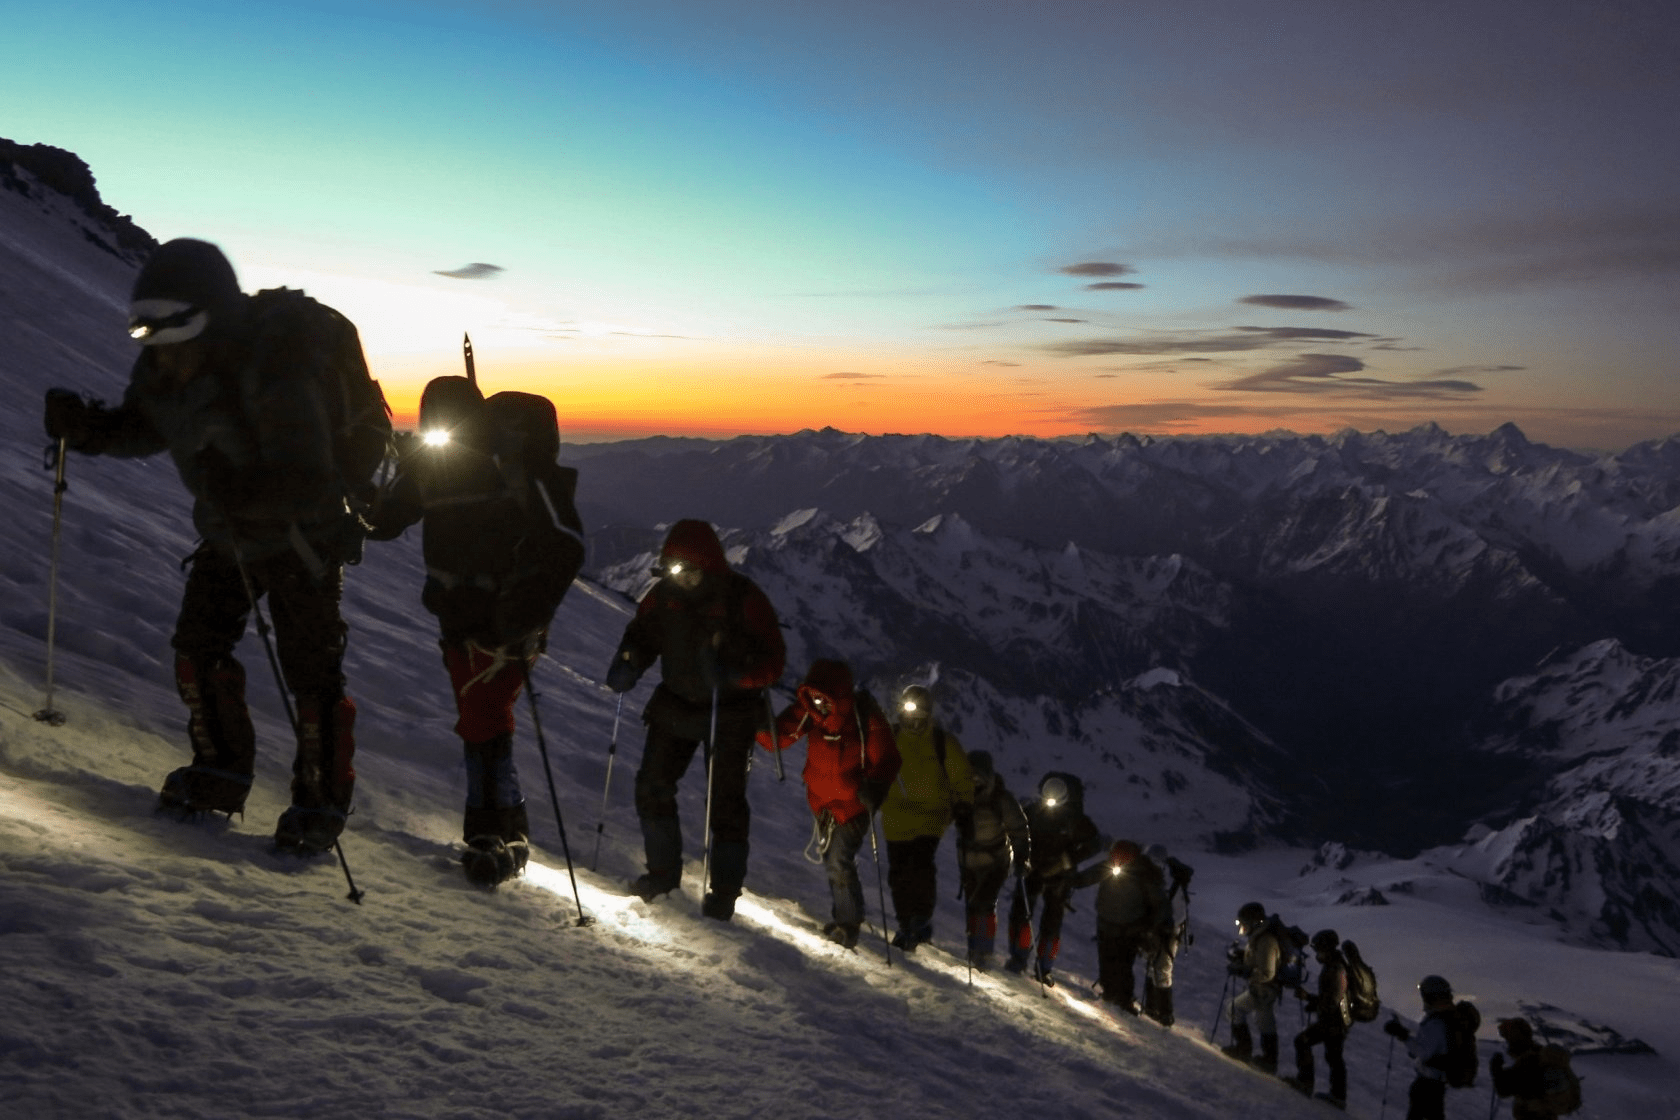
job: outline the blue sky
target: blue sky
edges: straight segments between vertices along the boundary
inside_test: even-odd
[[[1486,430],[1509,419],[1549,441],[1607,447],[1679,431],[1680,218],[1676,17],[1658,3],[1066,2],[1025,4],[519,3],[198,4],[163,1],[18,7],[0,52],[0,136],[70,148],[89,162],[108,201],[160,237],[195,235],[221,242],[250,286],[301,285],[356,318],[376,368],[401,400],[455,363],[461,330],[471,329],[486,367],[552,392],[582,438],[661,431],[721,434],[808,426],[964,434],[1368,428],[1436,421],[1453,430]],[[498,265],[487,280],[440,277],[472,261]]]

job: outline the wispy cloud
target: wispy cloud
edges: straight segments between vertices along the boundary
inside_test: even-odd
[[[1057,271],[1063,274],[1082,277],[1117,276],[1133,274],[1137,271],[1132,265],[1114,262],[1088,261],[1060,267]]]
[[[982,360],[977,364],[1009,368],[1019,368],[1021,363],[995,359],[991,360]]]
[[[1349,355],[1303,353],[1292,359],[1255,374],[1209,387],[1228,391],[1350,395],[1368,399],[1429,398],[1460,398],[1483,391],[1479,385],[1465,380],[1450,378],[1431,378],[1415,380],[1389,380],[1373,377],[1347,376],[1365,371],[1365,362]]]
[[[1129,291],[1142,290],[1147,286],[1141,283],[1117,281],[1107,281],[1088,284],[1083,286],[1084,290],[1091,291]]]
[[[1466,376],[1484,374],[1525,371],[1528,367],[1516,365],[1470,365],[1439,370],[1435,372],[1435,376],[1443,377]]]
[[[452,270],[434,270],[434,274],[454,279],[477,280],[493,278],[505,270],[500,266],[483,262],[474,262]]]
[[[1088,320],[1077,318],[1070,318],[1049,317],[1042,321],[1050,322],[1070,324],[1086,323]]]
[[[1042,304],[1026,304],[1015,306],[1010,310],[1026,312],[1035,312],[1054,311],[1059,309],[1056,305]]]
[[[1346,341],[1379,337],[1366,333],[1323,328],[1238,326],[1223,332],[1216,331],[1164,334],[1134,338],[1085,339],[1044,345],[1041,349],[1054,354],[1071,357],[1121,354],[1130,355],[1155,355],[1249,351],[1297,341]]]
[[[878,379],[887,376],[882,374],[845,371],[841,371],[820,375],[818,379],[829,380],[849,380]]]
[[[1344,311],[1352,309],[1351,305],[1333,298],[1305,295],[1273,294],[1261,294],[1244,297],[1236,301],[1242,304],[1286,310],[1305,311]]]

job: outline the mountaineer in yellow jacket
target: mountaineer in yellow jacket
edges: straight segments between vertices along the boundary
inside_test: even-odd
[[[931,939],[937,888],[935,859],[941,838],[954,819],[957,825],[959,848],[972,836],[974,779],[959,740],[933,718],[931,695],[925,686],[912,685],[900,696],[894,730],[902,761],[900,773],[889,789],[881,813],[888,854],[890,888],[899,929],[892,943],[906,952]]]

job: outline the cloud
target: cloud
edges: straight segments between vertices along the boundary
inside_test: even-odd
[[[1286,327],[1267,327],[1237,326],[1234,330],[1264,334],[1269,338],[1281,341],[1290,340],[1345,340],[1359,338],[1375,338],[1380,337],[1369,333],[1324,328]]]
[[[1435,375],[1439,377],[1446,377],[1493,373],[1525,371],[1528,367],[1515,365],[1472,365],[1451,368],[1436,371]]]
[[[1017,311],[1030,311],[1034,312],[1051,311],[1060,310],[1056,305],[1040,304],[1026,304],[1017,306],[1011,309]]]
[[[1051,353],[1071,357],[1117,354],[1136,355],[1155,355],[1249,351],[1285,343],[1307,340],[1342,341],[1378,337],[1370,334],[1321,328],[1237,326],[1228,332],[1194,332],[1186,334],[1150,336],[1136,339],[1085,339],[1045,345],[1042,349]]]
[[[434,274],[454,279],[473,280],[488,279],[494,277],[505,270],[500,266],[482,262],[474,262],[456,269],[448,270],[434,270]]]
[[[1456,399],[1482,391],[1479,385],[1459,379],[1437,378],[1407,381],[1384,380],[1379,378],[1345,376],[1364,371],[1367,367],[1359,358],[1347,355],[1303,353],[1290,360],[1255,374],[1210,386],[1216,390],[1308,394],[1331,393],[1373,399],[1417,398]]]
[[[1352,309],[1350,305],[1342,301],[1330,298],[1306,295],[1263,294],[1244,297],[1236,301],[1242,304],[1288,310],[1315,311],[1343,311]]]
[[[978,364],[1010,368],[1017,368],[1022,364],[1014,362],[1002,360],[982,360]]]
[[[1107,282],[1100,282],[1084,285],[1084,290],[1091,291],[1126,291],[1143,290],[1147,285],[1131,282],[1109,281]]]
[[[1061,323],[1065,323],[1074,324],[1088,322],[1084,319],[1072,318],[1046,318],[1042,321]]]
[[[882,378],[887,375],[861,372],[840,371],[822,375],[817,379],[853,380]]]
[[[1057,272],[1072,276],[1117,276],[1133,274],[1137,271],[1130,265],[1112,262],[1093,262],[1078,263],[1061,267]]]

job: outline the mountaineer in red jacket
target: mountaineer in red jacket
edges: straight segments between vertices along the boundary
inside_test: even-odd
[[[855,691],[851,670],[838,660],[814,660],[792,703],[775,720],[773,742],[769,733],[759,733],[758,742],[769,750],[784,750],[803,736],[808,741],[803,775],[809,804],[815,820],[814,839],[831,887],[833,920],[823,928],[829,938],[847,948],[855,947],[865,912],[863,893],[855,858],[871,826],[872,814],[880,807],[900,768],[900,758],[890,724],[868,693]]]
[[[649,731],[635,783],[635,801],[644,836],[647,872],[630,884],[632,892],[648,900],[677,888],[682,870],[682,839],[676,799],[678,785],[700,744],[715,732],[712,786],[710,882],[702,905],[705,916],[728,921],[743,884],[747,866],[750,813],[745,784],[753,737],[765,720],[765,689],[781,678],[786,652],[776,614],[763,592],[747,577],[731,570],[715,531],[705,521],[681,520],[670,528],[654,572],[662,577],[642,599],[607,672],[606,682],[615,692],[627,692],[656,659],[662,662],[662,680],[641,715]]]

